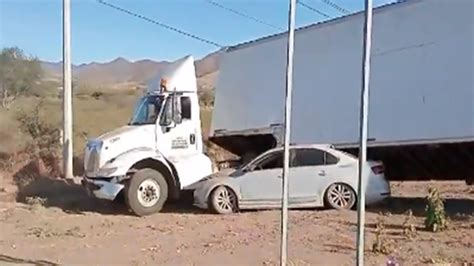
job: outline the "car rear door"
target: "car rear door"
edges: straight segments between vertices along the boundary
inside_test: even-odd
[[[294,148],[291,153],[292,153],[289,183],[289,194],[291,202],[311,202],[319,199],[324,192],[324,187],[334,179],[334,174],[338,158],[322,150],[314,148]]]

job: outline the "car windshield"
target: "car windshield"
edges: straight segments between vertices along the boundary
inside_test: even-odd
[[[160,112],[163,101],[163,96],[158,96],[155,95],[151,96],[146,96],[141,98],[137,104],[132,118],[129,125],[137,125],[154,124]]]
[[[252,170],[255,169],[253,168],[262,170],[266,169],[270,169],[281,168],[283,163],[283,156],[282,151],[275,151],[277,152],[272,152],[265,155],[260,155],[259,154],[258,159],[254,159],[249,162],[238,167],[237,170],[244,171]]]

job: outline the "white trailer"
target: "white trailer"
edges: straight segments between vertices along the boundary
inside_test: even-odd
[[[459,172],[459,176],[469,175],[474,176],[474,24],[474,1],[468,0],[449,1],[445,0],[412,0],[383,6],[374,10],[369,121],[369,156],[385,160],[386,166],[392,169],[392,177],[408,176],[454,178],[448,169],[462,166],[448,163],[447,169],[429,170],[428,162],[410,157],[426,157],[430,151],[434,157],[428,160],[448,160],[440,155],[462,157],[466,169]],[[362,63],[363,27],[363,12],[297,29],[295,36],[292,143],[329,143],[356,153],[359,134],[359,112]],[[211,130],[211,140],[232,152],[248,159],[257,154],[282,142],[282,127],[284,119],[286,48],[287,43],[286,32],[228,48],[221,60]],[[449,151],[433,150],[433,145],[449,145]],[[400,172],[400,163],[404,164],[410,161],[410,171]]]

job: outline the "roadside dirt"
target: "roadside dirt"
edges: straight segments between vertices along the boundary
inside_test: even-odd
[[[88,197],[79,185],[48,178],[37,178],[18,188],[16,202],[1,202],[0,207],[0,265],[198,265],[278,265],[280,230],[279,211],[265,211],[245,212],[227,216],[214,215],[182,203],[178,205],[168,205],[163,213],[141,218],[131,216],[121,204],[98,201]],[[402,265],[420,265],[449,262],[458,265],[474,262],[474,187],[467,186],[462,182],[408,182],[392,184],[393,198],[390,204],[368,210],[366,218],[366,265],[385,265],[391,256]],[[289,237],[289,258],[292,265],[353,265],[355,259],[356,211],[313,210],[291,210],[290,214]],[[438,187],[446,199],[445,206],[450,219],[449,231],[436,233],[423,231],[424,199],[429,186]],[[381,237],[389,248],[388,254],[376,254],[370,250],[375,238],[376,223],[378,218],[384,218],[385,232]],[[416,234],[410,239],[403,231],[408,209],[413,211],[413,219],[410,223],[416,228]]]

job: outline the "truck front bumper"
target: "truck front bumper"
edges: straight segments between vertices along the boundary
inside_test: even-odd
[[[81,182],[84,187],[89,194],[95,196],[96,198],[109,200],[113,201],[120,192],[124,187],[124,185],[119,183],[113,183],[111,178],[111,181],[101,180],[96,180],[85,177],[84,176]]]

